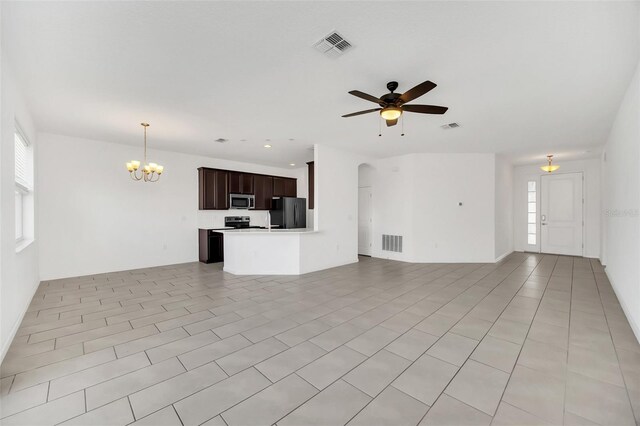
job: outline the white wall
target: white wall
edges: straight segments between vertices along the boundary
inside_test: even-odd
[[[604,178],[603,195],[603,206],[604,210],[603,225],[605,238],[603,244],[606,255],[606,272],[638,340],[640,340],[640,98],[640,64],[639,64],[619,110],[604,150],[603,174]]]
[[[494,262],[495,257],[495,158],[493,154],[410,154],[402,156],[372,161],[371,165],[375,169],[373,179],[373,256],[415,262]],[[403,254],[381,250],[382,234],[403,235]]]
[[[39,156],[37,133],[26,106],[17,87],[11,70],[3,51],[1,61],[0,142],[0,197],[1,201],[0,224],[0,340],[1,347],[0,360],[3,358],[39,283],[38,254],[37,241],[39,237],[37,223],[32,237],[36,240],[17,252],[15,238],[15,155],[14,141],[15,123],[18,122],[33,148],[35,158]],[[36,207],[41,190],[36,182],[34,189]]]
[[[315,178],[314,187],[315,191],[314,228],[319,232],[305,236],[301,241],[301,253],[306,253],[301,262],[301,269],[302,273],[358,262],[357,249],[358,166],[368,159],[359,155],[322,145],[316,145],[314,153],[315,169]]]
[[[132,181],[124,166],[126,161],[141,157],[142,145],[137,147],[42,133],[39,135],[40,153],[38,164],[40,192],[40,266],[42,280],[195,261],[198,257],[197,228],[202,227],[221,227],[225,215],[251,215],[253,224],[265,224],[266,212],[249,212],[245,210],[198,211],[198,187],[197,168],[202,166],[294,177],[299,179],[298,186],[299,196],[306,197],[306,174],[303,168],[290,170],[169,152],[150,150],[149,159],[165,165],[165,172],[158,183],[145,183]]]
[[[601,197],[600,180],[601,176],[600,163],[598,158],[570,161],[563,161],[559,158],[553,162],[561,166],[557,173],[583,172],[584,176],[583,192],[585,201],[584,208],[584,256],[591,258],[600,258],[600,244]],[[513,202],[514,226],[514,249],[518,251],[531,250],[527,246],[527,181],[536,179],[539,190],[540,186],[540,176],[546,174],[539,168],[546,163],[542,160],[540,164],[519,166],[514,168]],[[538,206],[540,196],[538,190]]]
[[[501,156],[497,155],[495,165],[495,258],[500,259],[511,253],[514,247],[513,240],[513,166],[507,159]]]

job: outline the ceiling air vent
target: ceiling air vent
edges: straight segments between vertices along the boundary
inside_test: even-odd
[[[446,124],[441,126],[441,128],[446,129],[452,129],[460,127],[461,126],[457,123],[453,122],[453,123]]]
[[[346,40],[337,32],[333,31],[315,44],[314,47],[315,49],[324,54],[331,57],[336,57],[341,56],[344,52],[352,47],[352,44]]]

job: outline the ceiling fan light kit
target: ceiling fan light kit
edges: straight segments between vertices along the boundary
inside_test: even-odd
[[[558,165],[552,165],[553,155],[547,155],[548,164],[540,167],[541,169],[542,170],[546,172],[551,173],[559,169],[561,167]]]
[[[390,92],[378,98],[357,90],[353,90],[349,92],[352,95],[371,102],[377,103],[380,107],[348,114],[341,116],[346,118],[369,113],[379,111],[380,115],[386,122],[387,128],[396,125],[403,112],[409,112],[425,114],[444,114],[448,108],[446,107],[431,105],[405,105],[409,102],[425,94],[437,86],[432,81],[426,81],[414,87],[403,94],[394,93],[398,86],[398,82],[392,81],[387,84],[387,88]]]
[[[157,182],[160,178],[160,176],[163,172],[164,168],[163,166],[153,162],[147,163],[147,129],[150,124],[144,122],[140,125],[144,127],[144,149],[143,166],[139,174],[138,171],[140,169],[141,161],[135,160],[126,163],[126,166],[131,178],[136,181],[153,182]]]
[[[381,117],[387,121],[392,120],[396,120],[401,116],[402,112],[401,108],[395,107],[386,107],[388,108],[383,108],[380,112]]]

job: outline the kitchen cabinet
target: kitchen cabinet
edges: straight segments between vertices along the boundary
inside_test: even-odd
[[[273,177],[273,197],[297,197],[297,179],[293,178]]]
[[[200,167],[198,171],[199,181],[199,210],[224,210],[229,209],[229,194],[251,194],[255,196],[255,210],[270,210],[272,197],[297,197],[297,178],[291,178],[249,173]]]
[[[229,208],[228,176],[228,172],[223,170],[199,168],[199,210],[220,210]]]
[[[271,202],[273,195],[273,182],[274,178],[271,176],[261,175],[254,175],[255,204],[255,210],[271,210]]]
[[[205,263],[215,263],[224,261],[224,244],[223,233],[219,232],[214,232],[213,230],[203,229],[199,229],[199,261]]]
[[[244,173],[240,172],[229,171],[229,194],[254,194],[254,182],[255,178],[253,174]]]
[[[296,197],[297,195],[297,179],[291,178],[285,178],[285,191],[284,196],[289,197]]]
[[[308,209],[314,209],[314,192],[315,172],[315,168],[314,161],[312,161],[307,163],[308,167]]]

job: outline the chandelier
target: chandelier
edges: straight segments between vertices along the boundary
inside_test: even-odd
[[[539,167],[544,171],[550,173],[559,169],[561,167],[557,165],[552,165],[552,163],[553,155],[547,155],[548,163],[547,165]]]
[[[138,171],[140,168],[140,161],[134,160],[126,163],[127,170],[128,170],[132,179],[138,181],[142,180],[145,182],[155,182],[159,180],[160,176],[163,172],[164,167],[152,162],[147,164],[147,128],[149,124],[144,122],[140,124],[144,127],[144,164],[139,174]]]

